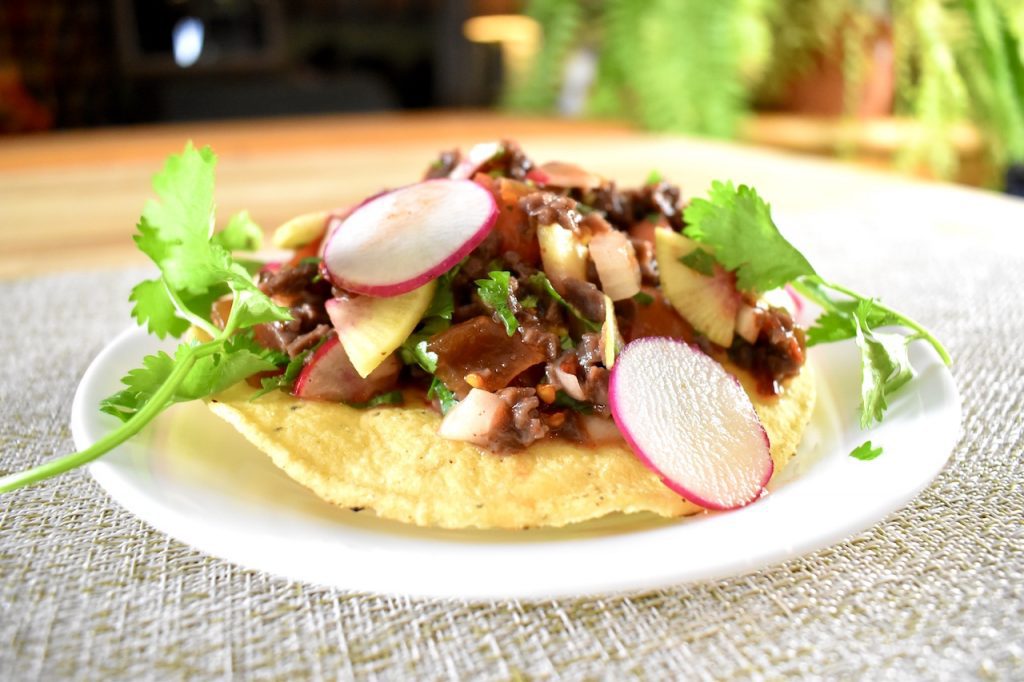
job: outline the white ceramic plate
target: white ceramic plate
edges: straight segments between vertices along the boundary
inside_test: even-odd
[[[934,478],[945,463],[959,435],[960,405],[953,378],[930,349],[916,343],[911,356],[920,376],[893,402],[884,424],[867,435],[886,452],[873,462],[850,459],[848,452],[867,437],[856,426],[859,374],[857,350],[852,343],[813,348],[812,359],[818,371],[818,406],[797,457],[763,499],[741,510],[668,521],[644,515],[619,515],[565,529],[510,532],[429,530],[378,519],[370,511],[354,512],[329,506],[295,483],[225,423],[197,403],[175,406],[133,439],[90,467],[95,478],[120,504],[160,530],[203,551],[242,565],[294,579],[354,590],[454,598],[540,598],[642,590],[684,582],[742,574],[832,544],[875,523],[910,500]],[[145,354],[169,346],[133,328],[114,339],[89,367],[75,395],[71,426],[77,448],[87,447],[117,423],[97,410],[98,401],[119,388],[119,378]]]

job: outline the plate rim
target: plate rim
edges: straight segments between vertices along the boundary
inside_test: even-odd
[[[232,546],[226,551],[222,543],[204,533],[186,513],[159,503],[145,493],[110,459],[102,459],[88,466],[93,477],[116,503],[158,530],[193,548],[243,567],[302,582],[349,591],[404,595],[414,597],[488,601],[510,599],[536,600],[628,594],[695,582],[749,574],[837,543],[880,522],[920,494],[946,466],[962,434],[962,402],[953,377],[930,348],[923,349],[930,370],[938,369],[938,381],[946,393],[940,407],[948,414],[938,449],[912,484],[901,489],[901,494],[880,498],[853,517],[846,518],[827,530],[747,556],[733,554],[728,561],[672,569],[668,564],[625,575],[584,575],[580,584],[531,582],[519,585],[475,579],[461,582],[456,590],[451,580],[412,581],[383,564],[378,571],[362,569],[339,578],[314,566],[298,570],[282,551],[275,560],[259,549]],[[129,327],[112,339],[90,364],[76,389],[71,412],[71,430],[77,449],[92,443],[98,413],[93,399],[99,385],[111,379],[110,367],[127,347],[147,352],[175,346],[174,340],[159,341],[138,327]],[[727,519],[755,519],[787,498],[786,490],[806,474],[751,506],[735,511],[680,520],[661,527],[601,538],[567,538],[569,551],[593,558],[596,549],[624,548],[643,537],[648,543],[678,534],[678,529],[704,523],[704,527],[734,524]],[[400,540],[398,548],[377,548],[377,552],[342,547],[341,557],[355,550],[363,560],[425,560],[419,541]],[[538,547],[552,547],[550,543],[504,545],[484,545],[483,555],[498,555],[511,566],[522,564],[522,555],[534,556]],[[486,566],[473,543],[448,543],[476,570]],[[450,552],[443,541],[428,540],[434,552]],[[326,556],[338,557],[337,547],[323,547]],[[663,552],[662,559],[686,558]],[[826,380],[818,371],[819,390]],[[133,447],[134,440],[119,448]],[[211,412],[209,418],[221,423]]]

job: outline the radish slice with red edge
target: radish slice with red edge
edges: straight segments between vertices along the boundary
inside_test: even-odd
[[[448,175],[449,179],[470,179],[486,164],[504,151],[504,145],[500,142],[487,142],[474,145],[465,156],[456,165]]]
[[[691,502],[708,509],[725,510],[744,506],[760,496],[774,469],[767,435],[755,412],[751,401],[736,378],[727,373],[718,363],[695,347],[667,337],[648,337],[632,341],[618,356],[610,377],[609,401],[614,421],[635,454],[645,465],[659,475],[667,486]]]
[[[488,190],[469,180],[434,179],[411,185],[385,193],[359,206],[331,232],[324,246],[322,270],[333,285],[350,291],[378,297],[396,296],[412,290],[446,272],[483,241],[494,225],[498,211],[493,195]]]

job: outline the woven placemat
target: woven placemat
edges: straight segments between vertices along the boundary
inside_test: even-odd
[[[833,678],[1021,679],[1024,675],[1024,478],[1022,434],[1024,243],[1024,206],[984,194],[925,188],[869,197],[826,214],[789,216],[790,234],[820,268],[849,285],[880,294],[936,331],[957,359],[953,369],[963,402],[963,436],[940,477],[906,508],[841,544],[748,576],[672,588],[636,596],[538,602],[469,603],[355,594],[292,582],[230,565],[170,539],[116,506],[84,471],[0,498],[0,679],[363,678],[458,679],[598,678],[705,679],[798,676]],[[72,393],[85,368],[111,336],[128,325],[126,294],[139,272],[75,273],[0,284],[8,322],[0,330],[0,470],[12,470],[73,449],[68,424]]]

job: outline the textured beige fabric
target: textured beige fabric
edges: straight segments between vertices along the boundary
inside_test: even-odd
[[[1024,359],[1020,341],[1024,326],[1024,203],[950,188],[902,184],[897,191],[859,195],[825,213],[784,216],[788,233],[824,273],[853,287],[878,294],[935,329],[957,359],[953,369],[963,400],[963,435],[945,472],[910,505],[844,543],[745,577],[669,588],[637,596],[539,602],[466,603],[356,594],[299,584],[234,567],[167,538],[116,506],[83,471],[0,499],[0,679],[300,679],[613,678],[684,679],[812,677],[859,679],[1023,679],[1024,671]],[[74,385],[107,338],[127,325],[127,292],[139,273],[77,274],[0,284],[7,322],[0,331],[0,469],[11,470],[70,449],[69,410]]]

